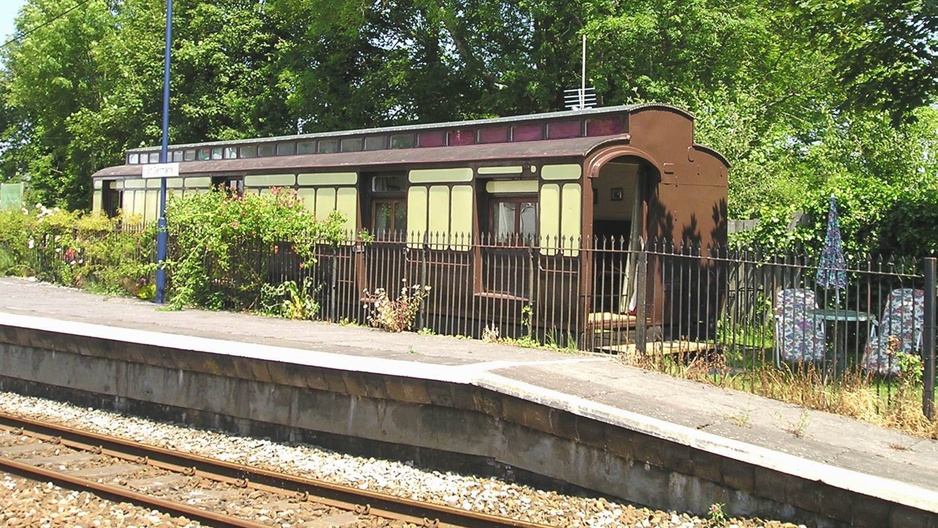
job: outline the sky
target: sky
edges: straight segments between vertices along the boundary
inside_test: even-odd
[[[20,8],[25,4],[26,0],[0,0],[0,40],[0,44],[7,42],[12,36],[14,29],[14,20]]]

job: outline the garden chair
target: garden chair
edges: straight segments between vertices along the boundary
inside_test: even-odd
[[[825,331],[824,322],[811,316],[810,311],[817,308],[815,291],[799,288],[779,290],[776,295],[774,312],[775,322],[775,358],[776,366],[780,366],[781,360],[793,362],[803,362],[823,360],[826,348]]]
[[[899,354],[918,354],[921,348],[922,334],[924,323],[924,290],[904,288],[894,290],[888,295],[882,317],[878,323],[874,322],[872,326],[869,341],[865,349],[862,365],[866,370],[885,376],[893,376],[900,373]]]

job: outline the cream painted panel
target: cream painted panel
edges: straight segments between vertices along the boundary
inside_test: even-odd
[[[541,252],[545,254],[554,254],[557,252],[552,249],[557,245],[560,232],[559,228],[560,206],[560,188],[558,184],[545,184],[540,188],[539,207],[539,229],[541,244]]]
[[[478,174],[488,175],[489,174],[519,174],[523,172],[523,166],[503,166],[501,167],[479,167],[477,170]]]
[[[473,173],[471,168],[455,168],[451,169],[423,169],[411,170],[409,173],[409,181],[412,183],[435,183],[458,182],[470,182],[473,178]]]
[[[490,181],[486,183],[486,192],[491,193],[537,193],[538,189],[538,180],[521,180],[519,181]]]
[[[167,188],[182,188],[183,186],[183,179],[181,178],[168,178],[167,181]]]
[[[580,178],[581,174],[581,166],[578,164],[562,164],[560,165],[547,165],[542,167],[541,172],[542,179],[547,180],[576,180]]]
[[[285,186],[290,187],[294,186],[296,182],[296,176],[293,174],[269,174],[265,175],[248,175],[244,177],[244,184],[248,187],[281,187]]]
[[[123,181],[117,180],[113,181],[109,181],[109,188],[119,190],[123,189]]]
[[[302,188],[298,190],[298,195],[300,199],[301,199],[305,209],[311,213],[315,213],[315,201],[316,193],[315,189],[309,188]]]
[[[354,233],[357,228],[357,221],[358,213],[357,208],[358,204],[357,189],[353,187],[342,187],[337,190],[336,197],[336,209],[344,215],[345,219],[344,229],[350,233]]]
[[[579,183],[568,183],[563,185],[562,192],[561,235],[564,240],[564,254],[567,256],[576,256],[578,253],[581,231],[582,190]]]
[[[336,209],[336,190],[333,188],[318,188],[316,194],[316,207],[315,214],[317,219],[323,221],[328,219],[330,213]]]
[[[302,186],[307,185],[319,186],[336,185],[356,185],[358,181],[358,174],[355,172],[338,172],[336,173],[307,173],[299,174],[297,178],[298,184]]]
[[[133,213],[145,218],[146,195],[145,191],[139,190],[134,192],[133,205]]]
[[[190,177],[185,179],[185,187],[193,189],[206,189],[211,187],[211,177]]]
[[[159,189],[161,186],[161,178],[152,178],[146,180],[146,188],[151,189]]]
[[[445,249],[450,231],[450,190],[448,186],[438,185],[430,187],[428,205],[428,215],[429,221],[428,230],[432,249]]]
[[[125,190],[122,194],[121,201],[121,207],[122,211],[125,215],[129,215],[133,214],[134,195],[134,191],[130,190],[130,191]]]
[[[468,251],[472,233],[473,233],[473,187],[470,185],[457,185],[452,188],[451,198],[450,217],[451,242],[450,249]]]
[[[145,192],[144,219],[145,222],[153,222],[157,221],[159,214],[159,210],[158,212],[160,191],[158,190],[150,190]]]
[[[100,212],[102,209],[102,191],[96,189],[93,193],[92,211],[96,212]]]
[[[133,180],[124,180],[124,189],[141,189],[145,188],[146,180],[142,179],[137,179]]]
[[[408,189],[407,210],[407,225],[409,245],[412,247],[418,247],[422,242],[423,236],[427,229],[428,188],[423,186],[413,186]]]
[[[103,181],[101,180],[94,180],[93,183],[93,189],[102,189],[103,187]]]

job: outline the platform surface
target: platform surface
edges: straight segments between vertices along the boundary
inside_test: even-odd
[[[315,322],[298,322],[246,314],[195,310],[169,311],[152,303],[129,298],[102,296],[22,279],[0,277],[0,324],[17,325],[27,322],[63,331],[136,335],[165,341],[213,343],[213,349],[234,354],[257,353],[276,360],[431,378],[473,384],[599,418],[609,422],[718,453],[938,514],[938,443],[827,413],[811,410],[745,393],[633,368],[609,354],[583,354],[513,347],[472,340],[410,333],[392,334],[370,328]]]

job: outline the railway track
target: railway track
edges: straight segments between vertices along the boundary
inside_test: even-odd
[[[0,470],[41,481],[51,481],[63,487],[90,491],[102,497],[131,503],[191,519],[210,526],[255,528],[281,525],[284,520],[276,515],[286,515],[293,526],[444,527],[488,527],[541,528],[545,525],[458,509],[271,471],[143,444],[0,413]]]

